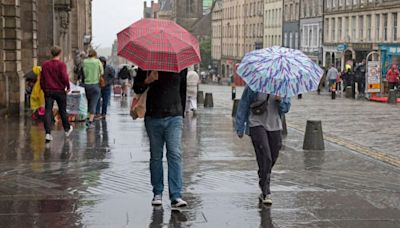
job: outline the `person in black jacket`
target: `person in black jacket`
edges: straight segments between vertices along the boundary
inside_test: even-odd
[[[187,80],[187,68],[179,73],[148,71],[143,71],[140,67],[134,80],[133,90],[137,94],[143,94],[148,88],[146,105],[145,126],[150,142],[150,163],[151,181],[154,196],[152,202],[153,207],[162,205],[162,193],[164,188],[163,181],[163,150],[165,144],[167,149],[166,153],[168,164],[168,173],[169,195],[173,209],[186,206],[188,205],[182,198],[182,172],[181,143],[183,123],[183,118],[185,109]]]

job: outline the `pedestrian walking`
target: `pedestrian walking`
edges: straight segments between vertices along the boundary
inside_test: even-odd
[[[338,70],[333,66],[335,65],[331,64],[330,68],[327,73],[327,79],[329,83],[329,92],[331,92],[332,88],[333,84],[334,86],[337,80],[338,72]]]
[[[198,73],[194,70],[194,67],[190,67],[192,68],[188,71],[187,80],[187,89],[186,108],[186,112],[188,113],[192,112],[195,113],[197,109],[197,94],[199,82],[199,77]]]
[[[259,169],[258,171],[259,181],[259,186],[261,190],[260,201],[266,204],[272,204],[271,191],[270,186],[272,169],[276,162],[282,145],[282,138],[281,133],[282,129],[282,125],[280,113],[280,105],[281,99],[280,97],[252,91],[247,85],[241,97],[236,118],[236,130],[238,137],[242,138],[245,132],[250,136],[253,144]]]
[[[122,88],[122,97],[127,97],[129,81],[132,79],[130,70],[127,65],[125,65],[119,70],[118,75],[118,79],[121,84]]]
[[[396,89],[398,86],[399,81],[400,73],[396,64],[393,64],[390,70],[387,72],[386,77],[387,80],[389,85],[389,89]]]
[[[87,128],[89,129],[94,127],[93,123],[97,105],[100,98],[101,89],[99,84],[101,75],[104,75],[104,70],[103,65],[99,59],[97,59],[97,52],[94,50],[90,50],[88,54],[88,58],[84,60],[83,65],[84,74],[85,78],[85,91],[88,102],[88,106],[89,118],[86,124]]]
[[[99,119],[105,119],[107,114],[107,111],[110,100],[112,87],[115,75],[115,71],[113,67],[111,65],[107,64],[107,62],[106,58],[102,56],[98,59],[100,60],[102,64],[104,69],[104,73],[103,77],[105,81],[105,83],[103,88],[101,88],[101,95],[99,100],[97,104],[96,113],[96,118]]]
[[[185,109],[187,81],[187,69],[184,70],[179,73],[175,73],[159,71],[144,71],[139,68],[135,80],[133,88],[136,94],[143,94],[147,91],[146,109],[145,118],[145,125],[150,143],[150,163],[151,181],[154,196],[152,200],[152,206],[158,206],[162,205],[162,195],[164,188],[163,175],[163,156],[164,146],[166,146],[166,154],[168,166],[168,177],[169,195],[171,202],[171,206],[174,210],[178,208],[187,206],[187,202],[182,199],[182,159],[181,144],[183,121],[183,117]]]
[[[42,66],[41,76],[40,81],[40,86],[44,92],[45,98],[45,119],[44,123],[46,134],[45,139],[47,143],[53,140],[51,133],[52,116],[54,101],[56,101],[58,107],[66,137],[69,137],[74,128],[69,124],[67,116],[66,108],[67,94],[69,92],[70,88],[69,76],[67,72],[67,67],[65,63],[61,61],[62,50],[59,46],[55,46],[51,48],[51,53],[52,59],[44,62]]]
[[[365,95],[365,87],[366,79],[365,81],[366,73],[366,60],[362,60],[362,62],[358,64],[356,68],[355,69],[355,80],[357,83],[357,88],[359,95],[359,97],[361,97]]]

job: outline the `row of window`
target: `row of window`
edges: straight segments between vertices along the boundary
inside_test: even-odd
[[[284,46],[290,48],[298,49],[299,45],[299,36],[298,32],[290,32],[288,33],[284,33]]]
[[[224,39],[225,38],[231,38],[235,37],[242,38],[240,37],[253,38],[262,37],[263,35],[263,24],[261,23],[245,25],[231,25],[228,23],[227,25],[223,26],[222,30]]]
[[[222,54],[224,56],[238,57],[241,58],[244,54],[249,52],[253,50],[255,50],[256,46],[254,42],[254,44],[228,44],[224,43],[222,47],[223,47]]]
[[[280,46],[282,42],[281,43],[282,39],[281,35],[267,35],[266,37],[265,35],[264,41],[264,45],[265,47],[269,47],[277,45]]]
[[[326,2],[326,8],[329,9],[334,9],[346,7],[352,7],[356,6],[359,7],[363,7],[369,4],[382,3],[382,0],[325,0]]]
[[[272,9],[268,10],[265,12],[264,23],[265,26],[270,26],[268,27],[274,26],[278,26],[282,25],[282,19],[281,21],[282,15],[282,9],[280,8],[276,8],[278,9]]]
[[[298,20],[299,18],[299,3],[291,3],[289,4],[285,4],[284,8],[285,12],[284,11],[285,17],[285,21],[289,21]]]
[[[399,41],[398,32],[399,13],[395,12],[396,13],[391,13],[377,14],[356,16],[348,17],[330,18],[326,18],[324,23],[325,29],[325,33],[329,35],[326,40],[329,42],[358,41],[377,41],[381,42],[390,41]]]
[[[301,17],[303,18],[310,17],[314,17],[321,16],[323,12],[323,8],[322,3],[324,3],[320,0],[303,0],[301,3]]]
[[[227,7],[223,9],[224,15],[224,19],[229,19],[245,17],[263,16],[263,14],[264,2],[259,0],[256,2],[245,3],[241,5],[239,3],[235,6],[233,6]]]

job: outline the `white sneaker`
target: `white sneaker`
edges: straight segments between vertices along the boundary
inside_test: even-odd
[[[185,207],[188,205],[187,202],[180,198],[176,198],[178,199],[173,200],[171,203],[172,210],[180,208]]]
[[[46,134],[45,139],[47,143],[53,140],[53,138],[51,134]]]
[[[69,130],[65,132],[65,136],[68,137],[69,137],[73,130],[73,128],[71,125]]]
[[[268,194],[264,196],[263,194],[260,194],[259,198],[260,202],[264,203],[262,204],[272,205],[272,203],[271,194]]]
[[[162,195],[155,195],[152,200],[152,205],[155,206],[161,206],[162,204]]]

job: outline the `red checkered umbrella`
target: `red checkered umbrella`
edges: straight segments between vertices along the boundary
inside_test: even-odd
[[[122,31],[118,33],[118,55],[125,58],[144,70],[153,70],[173,72],[179,72],[187,67],[200,62],[201,60],[199,46],[197,39],[191,34],[183,28],[172,21],[155,19],[141,19]]]

